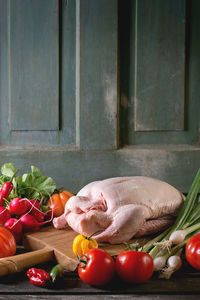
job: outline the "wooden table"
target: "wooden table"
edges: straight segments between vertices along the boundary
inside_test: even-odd
[[[150,280],[145,283],[136,285],[126,284],[119,280],[116,276],[106,287],[98,288],[92,287],[82,282],[78,277],[76,272],[66,272],[63,281],[62,280],[56,288],[48,289],[34,286],[30,284],[25,271],[22,271],[15,274],[3,277],[0,280],[0,300],[7,299],[19,300],[22,299],[41,299],[39,300],[48,299],[60,300],[69,299],[86,299],[90,300],[97,299],[135,299],[144,300],[151,299],[149,300],[170,299],[182,300],[189,299],[200,299],[200,272],[196,272],[186,264],[180,271],[174,274],[172,278],[168,280],[162,279],[158,279],[157,275],[154,275]],[[41,267],[48,271],[56,264],[52,262],[50,263],[37,266],[37,267]]]

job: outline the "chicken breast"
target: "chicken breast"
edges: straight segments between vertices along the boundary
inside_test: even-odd
[[[113,244],[117,244],[128,240],[135,236],[141,236],[158,232],[166,228],[173,223],[175,215],[183,202],[184,197],[177,189],[165,182],[149,177],[135,176],[133,177],[117,177],[89,183],[79,191],[77,195],[70,198],[66,204],[64,214],[58,218],[54,218],[53,223],[55,228],[63,228],[68,224],[72,229],[81,234],[88,235],[98,231],[94,238],[100,242],[108,242]]]

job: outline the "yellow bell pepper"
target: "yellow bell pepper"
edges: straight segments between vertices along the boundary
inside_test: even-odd
[[[86,236],[79,234],[81,235],[76,236],[73,241],[73,251],[75,255],[81,256],[87,252],[87,251],[91,249],[98,248],[98,244],[96,240],[90,236]]]

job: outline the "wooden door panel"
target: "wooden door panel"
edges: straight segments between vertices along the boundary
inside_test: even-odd
[[[134,80],[132,84],[134,87],[134,105],[135,109],[134,126],[134,131],[171,131],[184,130],[184,107],[185,61],[185,36],[186,22],[185,1],[181,0],[175,1],[171,0],[167,1],[158,1],[138,0],[136,4],[134,15],[130,17],[135,24],[134,32],[132,36],[134,45],[132,49],[135,61]]]
[[[49,146],[53,147],[62,146],[69,147],[76,146],[76,104],[75,100],[76,88],[75,72],[76,68],[76,4],[73,0],[67,2],[67,6],[56,0],[47,1],[7,1],[1,0],[1,37],[2,41],[1,54],[1,88],[0,117],[1,127],[0,144],[5,145],[14,145],[26,147],[39,146]]]
[[[117,98],[117,77],[118,79],[117,46],[118,35],[117,28],[117,1],[113,0],[108,1],[106,0],[97,1],[89,0],[80,1],[80,88],[79,92],[80,100],[80,149],[115,149],[117,146],[117,111],[118,107]]]
[[[200,26],[198,23],[198,18],[193,17],[198,6],[198,2],[176,1],[149,1],[143,0],[141,1],[128,1],[125,6],[122,0],[121,3],[121,46],[122,50],[121,61],[122,78],[121,85],[121,121],[122,125],[121,130],[122,144],[193,144],[198,142],[199,136],[198,128],[199,114],[199,89],[194,87],[194,82],[196,82],[196,64],[199,64],[199,57],[193,53],[200,47],[194,38],[198,35],[197,31]],[[126,30],[129,33],[128,38],[122,35]],[[128,69],[128,62],[131,63]]]
[[[10,50],[3,52],[1,68],[3,76],[1,91],[2,96],[1,107],[1,130],[0,143],[8,145],[35,146],[43,146],[90,149],[116,149],[118,140],[117,135],[117,111],[118,107],[117,98],[117,40],[118,36],[117,27],[117,1],[93,1],[89,0],[79,1],[72,0],[66,1],[32,1],[7,1],[1,0],[1,19],[4,24],[2,30],[5,47]]]
[[[124,1],[120,0],[91,0],[45,1],[41,0],[15,1],[0,0],[0,165],[9,161],[14,163],[18,168],[29,171],[31,165],[37,166],[47,175],[51,176],[56,180],[58,187],[65,187],[75,193],[88,182],[113,176],[143,175],[157,177],[170,183],[186,193],[199,166],[200,158],[200,54],[200,27],[199,20],[200,2],[196,0],[189,1],[155,0]],[[33,10],[24,9],[29,2],[35,6]],[[26,26],[23,36],[22,27]],[[37,62],[32,65],[33,58]]]
[[[42,131],[46,130],[50,131],[59,129],[59,113],[58,68],[58,39],[59,35],[58,28],[58,2],[53,0],[35,1],[28,0],[26,1],[20,0],[18,1],[10,1],[9,32],[10,39],[9,42],[10,49],[9,56],[9,77],[10,85],[9,89],[10,95],[10,129],[13,131]]]

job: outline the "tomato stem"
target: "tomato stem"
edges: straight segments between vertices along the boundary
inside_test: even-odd
[[[79,261],[82,265],[78,266],[81,268],[84,268],[86,265],[88,261],[88,257],[85,255],[79,256],[77,252],[77,256]],[[82,258],[85,257],[85,259]]]
[[[139,247],[139,243],[137,242],[130,244],[129,244],[126,242],[123,243],[126,245],[126,248],[124,249],[129,250],[133,250],[138,251]]]
[[[104,230],[99,230],[93,233],[89,236],[85,236],[84,235],[85,239],[90,240],[92,237],[93,236],[98,233],[103,231]]]

